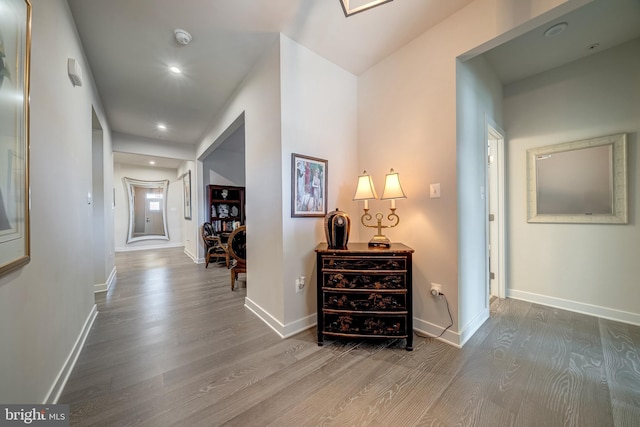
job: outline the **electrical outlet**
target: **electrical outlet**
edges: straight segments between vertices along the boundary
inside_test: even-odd
[[[439,284],[435,283],[431,283],[431,287],[430,291],[431,295],[435,297],[441,295],[442,293],[442,286]]]
[[[305,286],[305,276],[299,276],[301,277],[297,278],[295,282],[296,286],[296,293],[301,293]]]

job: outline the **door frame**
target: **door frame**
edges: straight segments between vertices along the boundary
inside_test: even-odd
[[[485,234],[486,238],[486,284],[487,298],[491,297],[490,287],[491,283],[490,272],[490,255],[489,246],[491,241],[490,236],[490,223],[489,219],[490,209],[490,198],[494,196],[497,200],[497,208],[495,214],[495,230],[497,234],[496,240],[497,244],[497,250],[493,250],[495,256],[497,256],[497,268],[495,272],[495,277],[497,288],[497,296],[504,299],[506,295],[506,245],[505,226],[506,222],[505,195],[505,143],[506,133],[497,125],[493,119],[485,115],[485,126],[484,145],[485,185],[487,190],[485,218],[486,230]],[[497,182],[493,183],[490,178],[488,158],[489,160],[489,145],[490,141],[496,141],[496,150]]]

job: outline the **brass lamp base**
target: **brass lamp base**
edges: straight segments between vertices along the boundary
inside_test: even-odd
[[[369,247],[378,247],[389,248],[391,243],[389,239],[386,236],[382,235],[374,235],[373,237],[368,244]]]

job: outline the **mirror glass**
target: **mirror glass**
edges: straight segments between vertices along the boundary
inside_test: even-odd
[[[591,223],[627,223],[626,156],[626,134],[615,135],[536,148],[527,151],[528,193],[528,222]]]
[[[162,240],[169,240],[166,222],[166,202],[169,182],[168,180],[156,181],[144,181],[125,177],[124,180],[127,191],[129,203],[129,223],[127,239],[127,243],[143,240],[159,239]]]

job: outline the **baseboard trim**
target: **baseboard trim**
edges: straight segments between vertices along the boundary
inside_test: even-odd
[[[606,319],[640,326],[640,314],[584,303],[553,297],[523,291],[507,289],[506,297],[510,298],[540,304],[565,310],[584,314]]]
[[[461,348],[461,337],[459,333],[449,330],[440,335],[445,327],[438,325],[414,317],[413,324],[414,331],[420,334],[434,338],[457,348]]]
[[[198,260],[197,256],[196,256],[189,251],[185,245],[184,251],[183,251],[185,255],[187,255],[193,262],[197,264],[199,263]]]
[[[283,339],[288,338],[307,329],[315,326],[317,317],[315,313],[313,314],[297,320],[286,325],[282,323],[261,307],[249,298],[245,296],[245,306],[273,330]]]
[[[94,304],[69,354],[50,389],[43,403],[44,404],[57,404],[57,403],[69,377],[75,365],[86,340],[88,334],[92,327],[98,313],[96,304]]]
[[[182,243],[173,243],[175,244],[153,245],[140,246],[130,247],[123,247],[115,248],[115,252],[125,252],[145,250],[160,249],[182,247],[185,245]]]
[[[461,347],[475,334],[486,321],[490,316],[490,311],[489,307],[485,307],[478,315],[464,326],[461,333],[459,335],[460,339],[459,343]]]
[[[94,293],[96,293],[107,292],[115,282],[116,280],[116,267],[114,266],[105,284],[98,284],[94,285]]]

